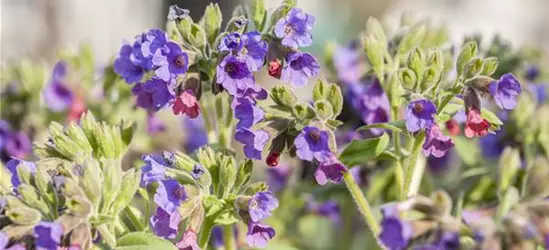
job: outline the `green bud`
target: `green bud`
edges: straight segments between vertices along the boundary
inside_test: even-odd
[[[427,65],[432,66],[439,69],[443,69],[444,67],[444,55],[443,53],[439,48],[432,50],[429,53],[429,55],[427,61]]]
[[[19,239],[33,234],[34,223],[33,225],[20,225],[12,224],[6,226],[2,228],[2,232],[6,234],[8,239]]]
[[[248,159],[241,161],[239,164],[238,170],[234,187],[237,192],[243,187],[247,185],[251,177],[252,172],[253,168],[253,161],[252,161]]]
[[[70,241],[71,245],[75,245],[80,247],[82,249],[91,249],[92,245],[92,239],[91,230],[88,224],[86,223],[80,223],[75,229],[71,231],[70,237]]]
[[[105,126],[105,129],[108,129],[113,142],[114,150],[114,156],[117,157],[121,156],[125,151],[126,146],[124,142],[122,140],[120,128],[119,126]]]
[[[483,59],[483,68],[481,73],[480,73],[481,75],[490,76],[496,71],[499,64],[499,61],[497,57],[488,57]]]
[[[261,32],[263,29],[266,21],[267,13],[265,5],[265,0],[254,0],[251,2],[250,9],[250,15],[256,29],[257,30]]]
[[[184,184],[191,184],[196,185],[196,181],[189,172],[185,172],[177,169],[167,169],[166,172],[166,176],[167,176],[178,181],[179,183]]]
[[[103,177],[103,198],[102,211],[108,211],[118,195],[121,188],[122,180],[122,173],[120,167],[120,162],[115,160],[110,159],[106,159],[102,161]]]
[[[324,100],[327,98],[330,84],[325,82],[325,80],[321,78],[319,78],[314,86],[313,91],[313,100],[315,101]]]
[[[409,54],[408,58],[407,63],[408,68],[415,72],[416,76],[421,76],[425,67],[425,57],[423,52],[419,47],[415,47]]]
[[[99,207],[99,204],[101,200],[102,192],[101,193],[102,187],[101,172],[100,167],[97,161],[96,161],[91,157],[84,161],[83,166],[83,175],[81,179],[81,186],[84,192],[88,198],[95,207]]]
[[[376,75],[381,82],[383,82],[384,76],[384,47],[378,39],[372,34],[368,34],[363,37],[363,42],[368,59]]]
[[[56,200],[57,202],[57,195],[50,180],[51,180],[51,177],[47,174],[45,170],[39,167],[38,166],[37,170],[34,175],[35,184],[37,189],[40,193],[42,197],[48,201],[46,202],[55,205],[51,207],[57,207]]]
[[[93,206],[89,200],[84,196],[78,195],[79,196],[74,196],[68,197],[65,203],[69,212],[73,215],[78,217],[87,218],[91,214],[93,210]]]
[[[100,124],[102,125],[96,127],[94,130],[94,135],[95,139],[98,144],[98,150],[94,156],[101,158],[99,157],[114,158],[115,156],[115,147],[110,130],[111,129],[106,128],[106,124]]]
[[[235,201],[235,207],[239,210],[248,211],[249,209],[249,201],[251,200],[252,196],[251,196],[253,194],[248,195],[238,195]]]
[[[270,94],[272,99],[275,103],[283,108],[287,109],[291,109],[292,106],[296,104],[299,100],[295,93],[289,88],[283,85],[276,85],[271,89],[271,93]]]
[[[514,182],[517,172],[520,168],[520,155],[517,149],[514,149],[510,147],[506,147],[500,157],[499,164],[500,171],[499,182],[499,188],[500,192],[505,192]]]
[[[483,60],[479,58],[473,58],[465,65],[464,72],[465,79],[469,79],[473,78],[481,73],[483,69]]]
[[[181,152],[177,152],[173,155],[174,157],[174,166],[177,168],[185,171],[188,172],[192,171],[193,166],[197,163],[190,157],[188,155]],[[206,167],[209,165],[214,164],[209,162],[208,163],[207,165],[202,164]],[[203,160],[208,161],[208,158]]]
[[[83,190],[79,186],[77,181],[71,178],[67,177],[66,177],[64,182],[63,185],[63,191],[64,195],[68,197],[75,196],[85,196],[85,194]]]
[[[403,88],[411,90],[415,85],[417,80],[417,76],[416,75],[411,69],[405,68],[400,68],[398,74],[399,72],[399,79],[403,87]]]
[[[219,183],[219,168],[216,155],[210,147],[206,147],[198,150],[197,155],[197,157],[201,165],[208,170],[209,174],[210,174],[211,182],[215,184]]]
[[[400,55],[404,55],[407,53],[416,46],[420,44],[423,40],[425,36],[426,32],[426,28],[425,25],[420,23],[413,27],[412,28],[407,34],[405,34],[401,41],[399,45],[398,52]]]
[[[30,167],[28,167],[26,162],[21,162],[16,168],[17,176],[19,177],[21,184],[31,184],[31,176]]]
[[[473,57],[477,56],[478,51],[478,47],[476,41],[469,41],[463,46],[459,55],[457,59],[456,65],[456,69],[459,76],[463,75],[465,67],[468,62],[470,62]]]
[[[432,199],[436,208],[440,211],[442,216],[450,215],[452,208],[452,200],[448,193],[444,191],[436,191],[431,195],[431,199]]]
[[[434,84],[439,81],[442,72],[441,72],[434,67],[428,67],[423,73],[421,90],[423,91],[428,89],[428,88]]]
[[[534,198],[538,197],[541,198],[546,197],[549,193],[549,184],[546,180],[546,176],[549,176],[549,163],[546,158],[541,157],[537,157],[534,162],[532,166],[528,171],[526,183],[526,188],[524,196],[528,198]]]
[[[67,128],[66,130],[68,137],[74,141],[79,147],[81,151],[85,152],[87,154],[91,154],[93,153],[93,149],[82,129],[77,125],[75,123],[71,123]]]
[[[184,41],[189,44],[192,44],[191,33],[192,28],[191,28],[193,23],[194,23],[191,17],[189,16],[186,17],[180,20],[176,24],[176,26]]]
[[[202,204],[203,206],[206,211],[206,216],[210,216],[215,214],[219,212],[223,209],[225,205],[225,201],[218,199],[216,196],[212,195],[208,195],[210,196],[205,196],[202,200]]]
[[[222,21],[222,13],[217,3],[210,3],[206,8],[203,16],[199,22],[202,27],[204,28],[205,34],[209,43],[212,44],[219,33]],[[195,46],[199,48],[204,47],[203,46]],[[194,43],[191,44],[195,45]]]
[[[326,98],[327,100],[331,105],[333,112],[333,116],[336,117],[341,113],[343,106],[343,96],[341,90],[339,86],[335,84],[330,84]]]
[[[41,215],[39,211],[28,207],[21,206],[16,209],[10,209],[6,210],[6,214],[9,219],[15,224],[20,225],[33,225],[33,226],[40,222],[41,219]]]
[[[300,103],[293,106],[292,113],[297,120],[302,121],[313,119],[315,116],[315,112],[313,108],[309,105],[304,103]]]
[[[218,189],[220,197],[224,198],[232,192],[235,182],[237,174],[236,163],[233,156],[223,156],[220,160],[221,164],[220,165],[220,185]]]
[[[19,193],[21,196],[21,200],[27,204],[31,207],[40,211],[44,214],[50,214],[51,212],[50,208],[38,194],[36,189],[32,186],[27,184],[21,184],[18,188]]]
[[[135,195],[140,184],[141,178],[141,171],[136,171],[132,168],[124,173],[121,189],[113,205],[114,209],[113,209],[115,214],[123,209],[129,205]]]
[[[206,41],[207,37],[206,38],[206,33],[203,28],[200,25],[193,23],[191,24],[190,25],[190,32],[187,34],[185,36],[191,45],[199,49],[201,49],[206,45]]]
[[[376,18],[370,17],[369,17],[367,21],[367,29],[368,33],[371,33],[376,39],[379,42],[382,49],[385,50],[387,49],[387,43],[388,45],[387,39],[385,35],[384,30],[381,24]]]
[[[269,188],[266,182],[255,182],[257,183],[253,183],[248,186],[245,192],[245,194],[249,195],[253,195],[256,193],[260,192],[264,192],[268,191]]]
[[[333,111],[333,109],[330,103],[326,102],[328,101],[319,100],[314,103],[315,107],[316,114],[318,115],[320,119],[325,120],[334,116]]]
[[[56,150],[64,156],[72,160],[76,154],[77,155],[80,151],[79,146],[70,138],[66,135],[63,126],[56,122],[52,122],[49,127],[49,132],[54,143]]]
[[[474,89],[479,90],[484,93],[488,93],[488,87],[491,82],[495,80],[490,77],[479,75],[467,81],[465,84],[473,87]]]
[[[248,20],[245,16],[233,16],[229,21],[227,25],[226,32],[221,33],[216,40],[220,38],[221,37],[223,37],[230,32],[237,32],[241,33],[244,32],[247,26]],[[217,46],[214,47],[217,48]]]
[[[98,126],[98,125],[93,114],[93,113],[88,111],[84,114],[80,120],[81,127],[88,140],[88,141],[94,150],[96,150],[98,146],[94,136],[94,131]]]
[[[283,0],[282,3],[283,4],[287,5],[291,7],[296,7],[297,3],[297,0]]]

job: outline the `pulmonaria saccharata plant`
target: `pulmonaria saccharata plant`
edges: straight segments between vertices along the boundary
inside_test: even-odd
[[[120,87],[118,94],[131,99],[128,109],[136,108],[145,114],[148,138],[169,130],[170,124],[160,119],[163,108],[183,119],[185,130],[184,151],[137,147],[141,158],[134,161],[126,151],[139,130],[127,121],[115,126],[97,120],[87,109],[70,73],[78,63],[60,60],[40,91],[41,100],[51,113],[67,115],[68,125],[52,123],[45,138],[34,144],[34,160],[30,161],[31,143],[24,124],[0,119],[0,148],[9,178],[1,178],[0,211],[5,218],[0,234],[0,248],[73,249],[118,248],[183,249],[288,247],[315,249],[317,240],[325,246],[314,220],[325,219],[345,237],[332,248],[350,249],[359,222],[354,215],[364,218],[368,241],[360,249],[532,249],[546,245],[549,189],[542,177],[549,175],[549,141],[545,85],[538,82],[544,73],[531,65],[523,71],[500,72],[497,48],[508,54],[510,50],[495,40],[490,49],[482,49],[475,40],[467,39],[461,46],[449,45],[446,29],[424,22],[406,23],[393,34],[386,32],[375,18],[368,19],[366,30],[348,46],[329,46],[325,58],[327,74],[322,74],[316,55],[300,50],[313,44],[316,17],[287,0],[270,12],[262,0],[253,0],[248,7],[238,7],[224,23],[219,4],[209,4],[200,20],[193,20],[188,9],[170,6],[165,29],[148,29],[122,45],[108,71],[104,87],[104,97],[116,96],[108,90]],[[427,163],[459,164],[458,168],[440,168],[458,176],[442,184],[441,173],[424,172]],[[255,182],[256,174],[263,162],[267,165],[267,182]],[[303,99],[297,93],[312,88],[312,99]],[[473,150],[477,142],[493,150]],[[263,84],[265,77],[276,83],[270,87]],[[305,165],[298,169],[288,158]],[[501,54],[502,63],[513,56]],[[303,242],[312,234],[315,242]],[[480,158],[489,151],[491,157]]]

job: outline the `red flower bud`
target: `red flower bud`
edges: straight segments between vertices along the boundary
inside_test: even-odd
[[[199,114],[199,108],[197,99],[193,90],[191,89],[186,89],[181,95],[177,97],[172,107],[173,112],[175,115],[182,114],[186,114],[191,118],[196,118]]]
[[[266,162],[269,167],[274,167],[278,165],[279,163],[280,153],[278,152],[273,151],[271,152],[270,152],[266,159]]]
[[[490,126],[489,122],[481,117],[479,110],[473,107],[474,108],[469,109],[467,113],[467,118],[464,133],[467,138],[471,138],[475,136],[483,136],[487,134],[488,133],[488,129]]]
[[[453,136],[459,135],[460,133],[460,127],[456,120],[455,119],[451,119],[447,121],[445,125],[446,125],[446,129],[447,129],[449,134]]]
[[[69,122],[78,121],[83,113],[85,112],[87,108],[85,103],[81,97],[77,95],[72,102],[70,108],[69,113],[67,118]]]
[[[281,75],[282,67],[281,62],[277,59],[273,59],[275,60],[270,61],[268,67],[268,71],[269,75],[275,78],[280,79]]]

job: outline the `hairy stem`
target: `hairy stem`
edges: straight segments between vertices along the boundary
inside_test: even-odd
[[[227,225],[223,226],[223,236],[224,246],[224,250],[235,250],[236,248],[236,243],[234,235],[233,225]]]
[[[205,219],[203,223],[201,229],[201,233],[200,231],[198,242],[200,246],[202,249],[206,249],[208,247],[208,243],[210,238],[210,236],[212,229],[214,226],[213,221],[209,219]]]
[[[412,182],[420,182],[422,177],[423,177],[424,167],[417,167],[417,161],[421,151],[423,143],[425,139],[425,131],[420,131],[416,137],[413,146],[411,154],[408,160],[408,164],[405,170],[404,193],[407,198],[417,193],[417,190],[411,190]],[[417,184],[415,189],[420,188]]]

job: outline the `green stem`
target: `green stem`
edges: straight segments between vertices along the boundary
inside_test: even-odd
[[[116,239],[112,232],[108,229],[107,224],[102,224],[96,227],[97,229],[100,233],[101,237],[108,246],[112,249],[114,249],[116,245]]]
[[[212,229],[214,226],[214,224],[212,220],[207,219],[203,222],[198,242],[200,246],[202,249],[206,249],[208,245],[209,240]]]
[[[351,199],[345,199],[343,205],[343,210],[342,214],[343,218],[343,228],[341,236],[341,244],[336,242],[333,248],[335,249],[339,248],[345,250],[350,250],[353,242],[354,232],[353,226],[354,218],[354,205]]]
[[[224,246],[224,250],[235,250],[236,248],[236,243],[234,235],[233,225],[227,225],[223,226],[223,236]]]
[[[214,98],[213,96],[209,96],[205,94],[204,95],[201,99],[200,104],[201,112],[203,116],[204,120],[204,126],[207,133],[208,143],[212,144],[217,142],[217,137],[216,132],[212,125],[214,121],[213,122],[213,118],[210,113],[210,107],[208,99]]]
[[[128,219],[130,223],[132,228],[130,228],[130,230],[135,231],[144,231],[144,227],[141,223],[139,219],[132,210],[129,206],[128,206],[124,208],[123,213],[124,211],[124,216]]]
[[[423,176],[424,167],[420,167],[416,166],[418,158],[422,148],[423,143],[425,139],[425,131],[421,130],[416,137],[414,142],[411,154],[408,160],[408,165],[405,170],[404,192],[407,198],[417,193],[417,190],[411,190],[412,181],[420,181]],[[419,185],[416,186],[419,187]]]
[[[406,200],[407,196],[407,194],[404,190],[404,170],[402,165],[400,161],[396,161],[394,166],[395,170],[395,180],[397,184],[397,188],[398,198],[399,201],[403,201]]]

